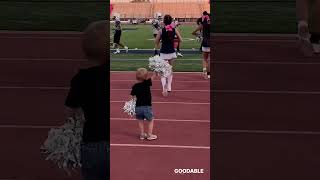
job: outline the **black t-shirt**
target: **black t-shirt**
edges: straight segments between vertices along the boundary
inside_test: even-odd
[[[84,126],[83,135],[83,141],[86,142],[109,141],[110,137],[109,132],[110,129],[109,118],[110,111],[108,107],[109,101],[109,94],[107,91],[107,83],[109,79],[109,75],[107,65],[102,65],[80,70],[73,78],[71,81],[71,87],[68,95],[65,102],[65,105],[71,108],[82,108],[86,119]]]
[[[152,98],[151,91],[152,81],[151,79],[147,79],[142,82],[134,84],[132,88],[131,94],[132,96],[136,96],[137,100],[136,102],[136,106],[151,106],[152,104]]]

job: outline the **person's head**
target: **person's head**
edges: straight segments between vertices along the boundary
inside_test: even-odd
[[[207,11],[205,11],[204,10],[203,15],[209,15]]]
[[[106,63],[107,59],[108,50],[107,47],[108,46],[107,41],[108,37],[106,36],[110,33],[108,31],[109,29],[107,21],[98,21],[90,24],[88,26],[84,31],[83,34],[83,38],[82,47],[85,54],[90,61],[94,61],[95,63],[102,64]]]
[[[147,79],[148,73],[147,69],[145,68],[139,68],[138,70],[137,68],[136,75],[136,79],[139,81],[143,81]]]
[[[166,25],[170,25],[172,22],[173,18],[169,15],[165,15],[163,19],[163,23]]]

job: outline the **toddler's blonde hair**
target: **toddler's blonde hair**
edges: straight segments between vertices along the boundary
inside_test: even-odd
[[[146,80],[148,74],[148,70],[145,68],[139,68],[138,70],[137,68],[136,75],[136,79],[140,81]]]

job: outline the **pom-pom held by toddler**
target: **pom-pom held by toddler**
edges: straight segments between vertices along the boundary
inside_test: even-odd
[[[171,74],[172,70],[172,66],[166,61],[162,59],[161,59],[159,55],[155,55],[157,56],[150,57],[149,60],[149,68],[155,72],[159,73],[160,75],[164,77],[168,77]]]
[[[57,128],[53,128],[49,130],[47,138],[44,143],[40,148],[43,153],[47,155],[46,159],[54,162],[59,168],[63,168],[70,176],[71,171],[81,167],[80,158],[80,147],[82,139],[83,125],[85,119],[82,113],[81,114],[68,118],[67,122],[63,125]]]
[[[132,116],[136,115],[135,114],[136,100],[135,99],[131,99],[130,101],[125,102],[125,104],[123,108],[124,112],[128,114],[128,115],[132,117]]]

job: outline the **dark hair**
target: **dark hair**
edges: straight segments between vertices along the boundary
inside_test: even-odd
[[[207,11],[205,11],[204,10],[203,15],[209,15]]]
[[[100,62],[102,61],[106,61],[107,53],[107,40],[106,35],[109,34],[109,29],[107,21],[99,21],[91,23],[84,31],[83,34],[83,38],[82,47],[85,54],[89,59],[90,60],[96,60]]]
[[[169,15],[165,15],[163,21],[165,25],[170,25],[172,22],[173,18]]]

